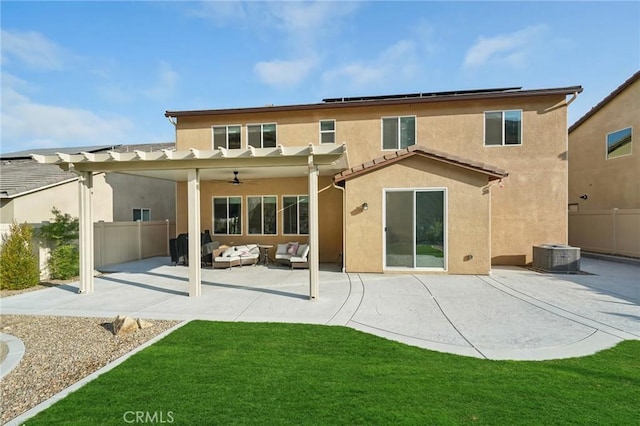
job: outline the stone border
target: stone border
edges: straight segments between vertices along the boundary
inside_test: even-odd
[[[7,345],[8,352],[5,358],[0,365],[0,379],[3,378],[19,365],[20,362],[25,353],[25,347],[22,341],[16,337],[5,333],[0,333],[0,340]]]

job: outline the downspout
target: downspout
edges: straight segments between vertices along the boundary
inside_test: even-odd
[[[566,102],[566,106],[568,107],[577,97],[579,92],[574,92],[571,98],[567,101]]]
[[[345,188],[337,185],[333,179],[332,184],[333,187],[342,191],[343,205],[343,209],[342,232],[343,237],[342,248],[342,265],[341,272],[345,273],[346,265],[345,259],[346,243],[346,237],[347,239],[346,232],[346,193]]]

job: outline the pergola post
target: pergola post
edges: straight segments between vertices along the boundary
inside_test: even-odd
[[[308,206],[309,210],[309,271],[310,293],[310,299],[313,300],[319,298],[319,249],[318,234],[319,230],[318,225],[318,167],[314,163],[313,155],[309,155],[308,160],[309,173],[308,177],[309,189],[309,202]]]
[[[79,293],[90,293],[94,291],[94,278],[93,274],[94,268],[94,236],[92,206],[93,172],[79,172],[79,239],[80,283]]]
[[[201,295],[201,243],[200,238],[201,230],[200,217],[201,219],[200,204],[200,169],[190,169],[188,172],[188,203],[187,207],[188,215],[188,231],[189,239],[188,247],[189,269],[189,297],[196,297]]]

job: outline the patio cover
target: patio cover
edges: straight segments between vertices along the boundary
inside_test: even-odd
[[[55,164],[66,170],[73,171],[79,175],[80,273],[80,294],[93,292],[93,271],[94,267],[92,198],[93,176],[94,172],[113,172],[187,182],[188,194],[188,213],[189,257],[197,260],[200,256],[199,236],[201,231],[200,190],[200,180],[228,179],[230,172],[239,169],[250,172],[252,178],[263,178],[308,176],[309,198],[309,243],[311,252],[316,254],[310,258],[309,267],[310,299],[319,298],[318,221],[318,175],[332,176],[348,168],[345,144],[334,144],[312,145],[304,146],[265,148],[250,148],[245,150],[229,150],[225,149],[211,150],[162,150],[154,152],[133,151],[124,153],[112,151],[96,153],[83,152],[78,154],[31,155],[38,162],[44,164]],[[194,297],[201,295],[201,262],[189,262],[189,296]]]

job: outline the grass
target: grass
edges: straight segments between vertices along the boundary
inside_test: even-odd
[[[390,341],[347,328],[296,324],[228,323],[193,321],[70,395],[29,421],[29,425],[77,424],[96,425],[126,424],[125,413],[139,410],[167,423],[194,425],[223,424],[485,424],[635,424],[640,416],[640,341],[626,341],[613,348],[588,357],[540,362],[508,361],[490,361],[433,352]]]

